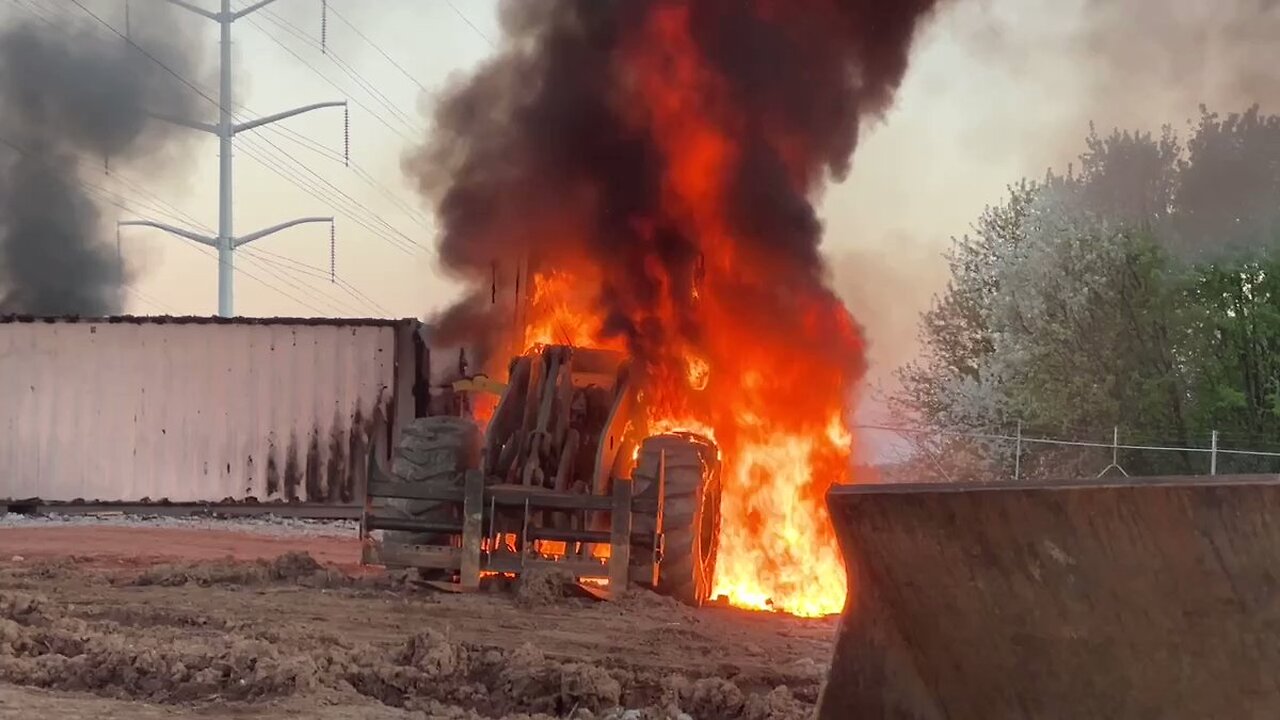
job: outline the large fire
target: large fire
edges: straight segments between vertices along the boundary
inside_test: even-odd
[[[829,368],[830,376],[796,374],[795,368],[814,370],[811,364],[759,333],[751,318],[731,318],[718,307],[715,291],[702,292],[701,308],[717,319],[704,325],[707,357],[691,361],[678,351],[666,356],[670,366],[653,368],[645,388],[650,434],[681,430],[705,434],[719,444],[724,471],[720,548],[713,593],[740,607],[816,616],[840,612],[846,599],[845,573],[823,497],[832,483],[848,481],[852,440],[844,422],[846,396],[839,389],[847,368]],[[541,277],[526,327],[525,346],[548,341],[547,328],[562,327],[559,337],[586,347],[613,347],[614,340],[588,335],[602,324],[590,299],[575,302],[573,288],[595,286],[599,280],[557,273],[554,279]],[[840,304],[811,308],[812,313],[829,313],[828,326],[853,330]],[[705,285],[715,287],[715,276],[709,272]]]
[[[714,591],[736,605],[811,616],[840,612],[846,599],[845,574],[823,498],[830,485],[850,480],[852,441],[844,418],[863,367],[858,327],[829,287],[819,248],[823,232],[812,203],[828,179],[846,173],[863,118],[883,112],[905,70],[912,35],[935,0],[609,0],[503,1],[504,49],[441,101],[431,141],[407,163],[442,221],[440,256],[446,268],[471,281],[471,295],[437,319],[440,339],[486,347],[490,365],[502,365],[511,352],[546,343],[622,349],[635,358],[651,433],[686,429],[715,439],[723,462],[722,528]],[[520,283],[516,308],[498,301],[501,277]],[[512,318],[523,335],[524,348],[512,348]]]

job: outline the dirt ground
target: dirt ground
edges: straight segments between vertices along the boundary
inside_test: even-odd
[[[271,532],[196,527],[102,526],[91,523],[32,522],[0,525],[0,719],[57,716],[61,720],[318,718],[324,720],[403,718],[666,718],[788,720],[810,716],[828,661],[835,620],[808,620],[722,608],[691,609],[639,589],[613,603],[500,588],[476,594],[444,593],[404,582],[402,577],[357,566],[357,544],[351,533]]]

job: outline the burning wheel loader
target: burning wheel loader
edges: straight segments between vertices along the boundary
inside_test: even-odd
[[[635,580],[689,604],[698,605],[710,597],[719,534],[720,468],[717,448],[707,439],[686,432],[644,436],[643,397],[632,381],[630,363],[618,352],[562,346],[542,346],[514,360],[498,403],[485,431],[467,417],[438,416],[419,419],[404,431],[394,450],[391,471],[383,470],[374,452],[361,531],[365,563],[417,568],[435,580],[456,579],[461,588],[475,588],[485,573],[520,574],[539,567],[560,569],[584,581],[606,581],[613,595]]]

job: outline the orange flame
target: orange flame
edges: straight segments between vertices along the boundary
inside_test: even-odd
[[[593,300],[591,290],[593,286],[579,281],[567,271],[557,270],[549,273],[534,273],[524,336],[524,348],[530,349],[543,345],[569,345],[583,347],[605,347],[618,350],[625,349],[621,341],[601,342],[601,323],[592,313],[582,312],[581,308],[588,307]]]
[[[848,481],[852,438],[844,421],[844,394],[825,390],[840,387],[836,368],[825,385],[822,377],[800,378],[787,368],[794,363],[785,350],[760,341],[749,347],[743,344],[752,332],[750,325],[722,319],[707,326],[714,351],[704,360],[708,381],[701,391],[690,383],[689,364],[683,354],[674,359],[670,374],[657,367],[645,392],[650,434],[691,431],[718,442],[722,461],[722,524],[719,556],[713,594],[726,596],[730,604],[751,609],[782,611],[801,616],[818,616],[840,612],[845,602],[845,572],[824,500],[826,490],[834,483]],[[576,304],[568,294],[541,304],[551,315],[531,315],[531,329],[559,321],[576,328],[599,327],[589,306]],[[580,346],[599,347],[605,344],[593,337]],[[572,282],[556,282],[554,287],[569,288]],[[707,310],[715,310],[714,298],[708,298]],[[827,408],[824,414],[811,410],[815,405]],[[810,395],[809,401],[797,401],[796,395]]]
[[[756,119],[735,116],[719,77],[704,65],[689,34],[686,4],[672,3],[655,8],[626,50],[630,90],[646,100],[630,108],[633,124],[650,136],[667,162],[660,183],[664,218],[697,243],[702,254],[696,279],[674,277],[660,259],[660,239],[648,235],[645,261],[624,271],[640,274],[658,291],[641,307],[624,306],[613,311],[629,313],[632,347],[619,335],[606,336],[599,303],[602,286],[625,279],[608,276],[624,270],[584,261],[549,264],[556,270],[534,275],[523,340],[527,348],[541,343],[632,350],[646,362],[642,395],[651,434],[680,430],[698,433],[717,442],[722,462],[721,538],[713,592],[739,607],[817,616],[841,612],[846,600],[845,571],[824,499],[830,485],[850,480],[852,441],[845,419],[850,393],[861,369],[861,344],[857,328],[845,307],[821,283],[789,284],[784,278],[808,277],[809,268],[778,267],[787,257],[773,257],[768,241],[737,238],[724,203],[740,157],[735,127]],[[775,151],[784,159],[804,154],[798,137],[774,137]],[[800,189],[809,180],[804,172],[787,173]]]
[[[840,612],[846,599],[845,571],[825,504],[825,491],[834,483],[849,480],[851,444],[843,419],[849,386],[860,358],[860,343],[849,312],[823,288],[782,287],[772,258],[751,255],[763,248],[735,237],[724,204],[738,159],[737,126],[750,120],[734,115],[720,77],[706,67],[689,33],[687,6],[672,3],[651,14],[630,59],[640,94],[648,100],[638,121],[649,127],[668,162],[664,203],[670,216],[684,219],[686,233],[697,238],[704,255],[705,276],[694,297],[702,331],[699,359],[705,358],[705,390],[694,393],[675,369],[653,373],[660,386],[652,395],[649,411],[657,428],[672,420],[678,425],[710,427],[723,455],[722,533],[713,594],[726,596],[733,605],[813,616]],[[792,317],[770,318],[744,315],[744,308],[760,312],[761,307],[790,308]],[[795,150],[796,137],[775,138],[775,148],[785,157]],[[742,298],[761,298],[754,308]],[[667,327],[678,326],[673,318],[663,318]],[[690,355],[672,347],[677,358]]]

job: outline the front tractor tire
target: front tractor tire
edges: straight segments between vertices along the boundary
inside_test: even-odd
[[[656,499],[660,460],[665,456],[664,514],[663,518],[664,546],[655,590],[689,605],[700,606],[711,598],[719,542],[721,485],[718,452],[716,446],[700,436],[685,432],[648,437],[640,446],[633,478],[642,495]],[[645,518],[641,526],[652,529],[655,518]]]
[[[482,437],[478,426],[471,420],[454,416],[433,416],[416,419],[404,428],[393,453],[391,473],[396,481],[422,485],[440,489],[462,488],[467,470],[479,467]],[[445,522],[454,519],[455,511],[451,505],[434,501],[397,499],[388,502],[389,507],[395,508],[402,516],[428,522]],[[389,530],[385,536],[388,541],[400,544],[448,544],[449,537]]]

